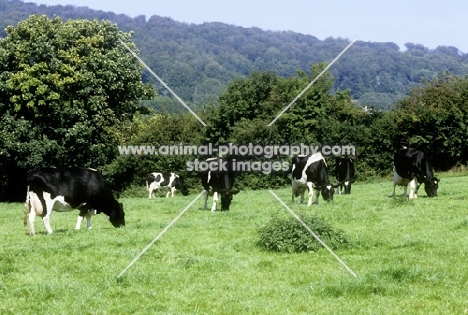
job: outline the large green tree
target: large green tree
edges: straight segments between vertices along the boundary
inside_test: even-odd
[[[396,123],[400,131],[398,136],[399,144],[404,145],[419,146],[427,152],[434,160],[433,165],[438,169],[446,170],[458,164],[466,165],[468,161],[468,150],[466,144],[468,140],[468,77],[464,78],[448,73],[440,73],[436,79],[426,83],[423,87],[412,90],[409,96],[396,105]]]
[[[119,31],[117,26],[107,21],[73,20],[63,21],[58,17],[50,19],[45,16],[33,15],[27,19],[6,29],[7,36],[0,40],[0,128],[2,135],[0,142],[0,166],[3,179],[0,184],[0,199],[9,193],[7,188],[12,187],[11,182],[17,180],[19,185],[24,182],[24,176],[17,176],[35,165],[57,165],[94,167],[98,168],[108,163],[117,156],[118,128],[131,118],[139,109],[140,100],[152,98],[154,94],[152,87],[141,82],[142,68],[138,63],[118,40],[129,41],[131,34]],[[135,49],[134,45],[128,44]]]

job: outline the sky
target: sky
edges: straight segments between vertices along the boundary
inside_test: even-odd
[[[91,9],[107,11],[130,16],[146,15],[147,19],[154,15],[169,17],[178,22],[201,24],[205,22],[219,22],[247,28],[256,27],[264,30],[279,31],[291,31],[314,36],[321,40],[329,37],[370,42],[392,42],[397,44],[401,50],[405,50],[405,43],[421,44],[430,49],[434,49],[438,46],[454,46],[464,53],[468,53],[468,1],[462,0],[417,0],[320,0],[166,0],[80,0],[24,0],[24,2],[32,2],[37,4],[86,6]]]

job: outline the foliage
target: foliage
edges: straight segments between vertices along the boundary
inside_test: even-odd
[[[267,250],[271,251],[293,253],[309,251],[317,251],[323,247],[297,219],[289,217],[287,218],[274,216],[262,227],[258,229],[259,238],[257,245]],[[331,227],[329,223],[318,217],[313,215],[303,215],[299,217],[326,245],[332,249],[337,249],[351,246],[351,242],[343,231]]]
[[[119,31],[116,25],[108,22],[81,20],[71,20],[64,22],[58,17],[49,20],[46,16],[33,15],[20,23],[16,27],[10,26],[6,29],[7,37],[0,40],[0,125],[5,136],[0,142],[0,167],[7,170],[11,176],[20,171],[38,165],[60,165],[67,166],[76,165],[98,168],[104,166],[116,157],[118,141],[114,129],[121,124],[125,124],[139,109],[139,101],[143,98],[149,98],[154,95],[151,86],[142,84],[141,79],[142,69],[118,41],[118,39],[128,40],[130,35]],[[8,186],[0,185],[0,194],[5,194]]]
[[[151,172],[175,172],[185,179],[185,183],[190,187],[195,187],[198,183],[197,174],[188,173],[186,165],[186,162],[199,157],[181,154],[171,154],[159,153],[159,149],[162,147],[186,145],[186,144],[197,145],[203,143],[202,132],[203,126],[190,114],[172,114],[166,113],[154,114],[150,115],[138,115],[134,118],[133,125],[133,133],[129,134],[126,128],[120,131],[122,142],[119,144],[132,145],[152,146],[156,149],[154,154],[122,154],[117,157],[103,169],[103,175],[114,189],[121,191],[132,185],[137,185],[144,186],[147,174]]]
[[[409,96],[397,104],[395,113],[397,125],[401,128],[398,137],[399,142],[406,145],[420,146],[432,157],[437,168],[447,170],[459,163],[465,165],[468,161],[468,150],[466,146],[468,139],[468,77],[462,78],[449,73],[442,73],[435,79],[426,83],[423,87],[413,90]]]
[[[258,28],[246,28],[220,23],[189,24],[175,21],[170,18],[155,15],[148,17],[142,15],[134,18],[121,14],[92,10],[86,7],[37,5],[16,0],[0,0],[0,30],[15,24],[33,14],[45,14],[50,17],[57,15],[66,20],[71,19],[108,20],[118,24],[120,29],[135,32],[133,40],[140,50],[143,60],[156,73],[184,100],[194,109],[202,109],[206,104],[216,102],[220,94],[234,78],[244,78],[249,76],[252,71],[264,72],[273,71],[282,77],[293,77],[298,70],[306,71],[314,64],[331,61],[350,42],[346,39],[329,37],[321,41],[314,36],[301,34],[289,31],[277,32],[266,31]],[[393,43],[380,43],[357,41],[330,70],[335,79],[332,91],[349,89],[353,99],[358,100],[361,105],[389,111],[391,102],[409,94],[412,88],[421,85],[423,80],[433,80],[439,73],[447,70],[459,76],[465,76],[468,72],[468,55],[451,46],[440,46],[432,50],[418,44],[408,43],[403,48]],[[162,108],[174,112],[180,112],[184,110],[165,88],[146,71],[143,75],[143,81],[152,83],[160,96],[150,101],[146,104],[158,110]]]
[[[373,108],[364,111],[352,101],[349,91],[345,90],[331,94],[327,92],[333,81],[331,77],[325,76],[314,85],[269,128],[268,123],[293,99],[324,65],[316,65],[309,75],[302,73],[290,78],[283,78],[272,72],[254,72],[247,78],[238,78],[231,83],[225,93],[221,94],[219,106],[209,108],[199,113],[209,126],[204,127],[190,115],[163,114],[151,116],[144,122],[139,122],[141,128],[137,133],[137,137],[126,143],[143,144],[158,144],[188,143],[199,145],[206,142],[217,143],[231,142],[238,145],[252,144],[267,145],[294,145],[302,143],[309,145],[352,145],[356,148],[355,163],[359,180],[390,175],[392,171],[394,151],[404,145],[418,145],[428,153],[436,170],[449,169],[457,165],[466,165],[466,148],[462,145],[467,137],[465,123],[467,80],[447,73],[437,80],[429,82],[421,88],[415,90],[392,111],[379,111]],[[245,189],[260,189],[281,187],[290,183],[289,170],[267,174],[260,172],[241,172],[236,179],[236,184]],[[204,158],[198,157],[141,157],[142,161],[152,160],[154,166],[150,167],[144,162],[140,163],[141,168],[131,170],[128,174],[138,174],[143,179],[144,173],[163,165],[169,165],[169,169],[182,172],[194,188],[199,181],[195,172],[185,172],[185,164],[188,158]],[[290,163],[290,156],[276,156],[269,158],[258,156],[244,156],[246,160],[265,162],[277,161]],[[334,156],[326,156],[330,171],[330,179],[334,177]],[[135,161],[140,157],[129,157],[128,162]],[[117,172],[124,171],[126,167],[116,167]],[[119,157],[120,164],[128,157]]]
[[[330,60],[342,50],[348,40],[328,38],[324,40],[291,32],[266,32],[256,28],[247,29],[216,23],[188,25],[157,16],[132,18],[81,7],[50,7],[0,0],[0,16],[7,14],[8,19],[0,20],[0,24],[21,17],[24,11],[49,14],[58,11],[64,20],[37,15],[7,29],[1,42],[0,67],[0,127],[5,136],[0,140],[1,198],[10,198],[4,187],[9,187],[23,197],[25,170],[32,166],[42,164],[82,165],[100,168],[115,190],[121,191],[144,184],[146,174],[151,171],[171,170],[182,174],[193,189],[200,183],[196,172],[187,172],[186,162],[202,156],[148,155],[119,155],[117,144],[164,145],[216,143],[259,144],[355,145],[356,150],[355,163],[359,180],[392,174],[393,151],[403,145],[417,145],[428,152],[437,171],[463,166],[468,162],[466,121],[467,57],[452,46],[430,50],[421,45],[407,44],[405,53],[392,43],[371,43],[357,42],[272,125],[267,125],[327,66],[323,61]],[[119,28],[135,31],[133,39],[146,62],[209,126],[204,127],[188,113],[180,114],[184,108],[116,42],[117,36],[129,41],[130,34],[121,32],[109,21],[91,20],[95,17],[119,22]],[[244,172],[237,177],[236,185],[248,189],[281,187],[290,183],[289,170],[268,174],[260,172]],[[141,84],[141,79],[156,88],[160,95],[153,100],[149,85]],[[334,156],[326,156],[332,179]],[[274,156],[273,160],[290,163],[290,156]],[[266,157],[245,157],[260,162],[268,161]],[[90,20],[73,20],[78,15]]]

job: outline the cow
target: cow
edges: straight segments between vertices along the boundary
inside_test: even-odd
[[[396,152],[394,156],[394,169],[393,192],[392,197],[395,197],[395,186],[404,186],[404,196],[407,197],[407,186],[410,185],[410,191],[409,198],[412,199],[417,198],[418,189],[423,182],[426,193],[429,197],[433,197],[437,196],[437,191],[440,180],[433,175],[433,170],[427,157],[423,151],[415,148],[408,148],[404,147]]]
[[[221,211],[229,211],[230,206],[233,196],[239,192],[239,190],[234,190],[233,187],[235,177],[235,173],[232,168],[232,159],[214,158],[210,158],[206,160],[208,166],[204,172],[203,170],[200,174],[201,179],[204,190],[204,210],[207,210],[207,205],[208,195],[213,195],[213,203],[211,209],[212,213],[217,210],[219,195],[221,199]]]
[[[91,228],[90,219],[92,215],[102,213],[106,214],[109,220],[114,227],[118,227],[125,226],[125,215],[122,204],[116,201],[111,190],[103,178],[100,172],[96,170],[77,167],[38,167],[29,171],[27,181],[27,194],[24,212],[24,222],[26,226],[26,217],[29,216],[29,235],[34,237],[35,233],[34,226],[35,216],[40,215],[43,220],[47,233],[51,235],[52,231],[50,224],[50,216],[53,210],[60,212],[67,212],[76,209],[80,211],[75,229],[80,229],[82,220],[86,217],[88,222],[88,228]]]
[[[355,171],[354,164],[351,158],[347,156],[343,157],[336,158],[335,171],[335,177],[337,181],[336,185],[338,188],[338,194],[341,194],[344,186],[344,194],[351,194],[351,184],[355,182]]]
[[[308,207],[312,204],[312,200],[315,190],[315,200],[313,204],[318,204],[318,198],[321,192],[324,200],[327,201],[333,201],[334,187],[333,185],[329,183],[327,165],[321,153],[317,153],[307,156],[301,155],[292,157],[292,201],[294,204],[294,198],[300,196],[301,196],[301,203],[303,203],[305,190],[308,189]]]
[[[146,183],[147,189],[149,192],[149,198],[153,198],[151,197],[154,196],[153,192],[158,190],[162,188],[166,188],[167,190],[166,199],[170,194],[173,198],[176,190],[179,190],[185,197],[189,194],[188,190],[183,183],[182,179],[178,174],[166,172],[162,173],[158,173],[154,172],[147,175]]]

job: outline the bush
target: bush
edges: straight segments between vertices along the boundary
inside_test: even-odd
[[[270,251],[294,253],[295,252],[316,251],[323,247],[310,233],[304,226],[293,217],[287,218],[279,218],[276,216],[270,219],[265,226],[258,229],[260,239],[257,243],[258,246]],[[328,223],[316,216],[304,215],[299,218],[326,244],[332,249],[337,249],[346,247],[351,247],[351,243],[343,231],[337,229],[333,229]]]

